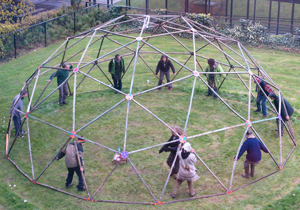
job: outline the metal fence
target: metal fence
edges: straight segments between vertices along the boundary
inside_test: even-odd
[[[113,0],[107,0],[107,4],[95,4],[95,1],[86,4],[86,8],[52,19],[31,26],[25,29],[19,30],[15,32],[0,36],[0,44],[2,43],[0,54],[0,63],[7,62],[10,58],[15,58],[33,49],[40,47],[45,47],[50,44],[54,43],[67,37],[86,30],[101,23],[101,7],[109,8],[113,5],[123,6],[136,12],[144,14],[153,14],[158,9],[164,9],[165,14],[205,13],[213,15],[216,24],[223,24],[228,27],[233,27],[242,18],[251,20],[254,22],[258,22],[267,27],[272,34],[276,34],[293,33],[294,27],[300,27],[300,13],[294,11],[300,11],[300,0],[259,0],[261,1],[253,0],[163,0],[123,0],[116,2]]]

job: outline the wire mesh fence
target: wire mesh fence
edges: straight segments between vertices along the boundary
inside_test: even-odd
[[[300,28],[300,14],[294,11],[300,10],[300,4],[296,4],[297,1],[266,0],[262,1],[252,0],[244,0],[240,1],[234,0],[180,0],[176,1],[172,0],[120,0],[122,1],[107,0],[106,4],[100,3],[95,5],[95,1],[86,4],[86,8],[75,11],[53,19],[48,20],[15,32],[0,36],[0,63],[6,62],[21,55],[30,50],[49,45],[73,35],[77,33],[82,32],[99,24],[108,20],[106,12],[103,8],[109,8],[115,5],[124,7],[134,13],[141,14],[157,14],[157,10],[162,14],[170,15],[173,14],[197,13],[211,14],[214,18],[213,26],[233,27],[238,24],[240,19],[248,19],[254,22],[258,22],[267,27],[270,33],[275,34],[293,33],[296,26]]]

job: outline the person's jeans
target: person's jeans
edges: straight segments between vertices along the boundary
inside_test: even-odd
[[[82,173],[81,175],[80,167],[79,166],[72,168],[68,168],[68,175],[66,181],[66,186],[69,186],[72,182],[74,173],[75,171],[78,177],[79,181],[79,182],[77,186],[78,189],[82,189],[84,187],[84,183]]]
[[[122,83],[121,76],[117,76],[112,74],[113,84],[114,82],[114,88],[120,90],[122,89]]]
[[[259,111],[261,110],[260,105],[260,101],[262,104],[262,111],[263,115],[267,115],[267,108],[266,103],[267,97],[266,99],[265,95],[261,94],[259,94],[257,98],[257,103],[256,101],[257,105],[258,112]]]
[[[63,104],[64,103],[66,98],[68,95],[68,84],[67,82],[59,88],[59,104]]]
[[[18,136],[22,135],[22,130],[23,132],[21,125],[21,118],[18,113],[17,115],[13,116],[13,119],[15,127],[15,135]]]
[[[164,72],[165,71],[160,71],[159,82],[158,81],[158,86],[162,85],[163,79],[166,74],[167,83],[168,82],[172,81],[170,79],[170,71]],[[170,84],[168,86],[170,90],[172,88],[172,84]]]

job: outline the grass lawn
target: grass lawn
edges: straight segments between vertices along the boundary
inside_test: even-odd
[[[131,205],[87,202],[31,183],[15,169],[13,165],[4,157],[5,135],[12,100],[22,87],[25,80],[63,43],[57,43],[14,60],[1,66],[0,88],[2,91],[0,97],[0,117],[3,121],[1,129],[1,168],[0,175],[3,179],[0,186],[0,207],[11,209],[71,209],[75,208],[88,209],[153,209],[153,206]],[[300,196],[299,185],[300,181],[298,164],[300,151],[296,149],[283,171],[237,191],[227,195],[156,207],[162,209],[278,209],[286,209],[300,208],[299,200]],[[298,65],[299,55],[262,49],[249,48],[249,50],[280,88],[286,99],[296,108],[291,120],[297,140],[300,121],[299,117],[300,105],[298,85],[299,72]],[[192,146],[210,168],[228,188],[229,184],[233,160],[245,129],[245,126],[191,139]],[[153,91],[134,97],[138,101],[170,126],[178,125],[184,128],[192,89],[194,76],[174,84],[173,92],[163,88],[159,91]],[[221,101],[205,96],[208,88],[198,79],[195,88],[195,93],[187,130],[188,136],[243,123],[243,121],[234,115]],[[87,77],[77,91],[76,106],[76,129],[80,128],[124,98],[122,94],[114,94],[112,90]],[[131,103],[128,121],[127,151],[131,151],[167,141],[171,134],[169,130],[135,103]],[[94,199],[148,202],[154,202],[128,162],[118,167]],[[89,126],[80,131],[80,135],[116,150],[124,145],[124,131],[127,103],[126,101]],[[67,134],[30,118],[29,120],[35,176],[39,174],[62,145],[69,138]],[[158,154],[159,147],[132,154],[130,158],[137,169],[154,194],[158,198],[161,192],[169,170],[166,164],[167,153]],[[85,144],[85,174],[91,195],[95,191],[114,166],[111,161],[114,153],[90,143]],[[57,103],[48,104],[57,99],[57,92],[46,100],[32,116],[56,125],[68,131],[72,130],[72,105],[60,107]],[[230,74],[220,91],[220,96],[243,117],[247,118],[247,91],[236,76]],[[67,173],[63,159],[50,166],[38,181],[86,198],[86,192],[77,192],[75,187],[66,190],[64,186]],[[198,196],[224,192],[225,191],[198,160],[196,166],[201,177],[194,185]],[[137,64],[132,93],[137,93],[156,86],[157,80],[139,57]],[[279,162],[279,144],[274,131],[276,121],[268,121],[254,126],[276,159]],[[17,140],[10,156],[27,174],[31,174],[27,137]],[[170,37],[160,37],[149,40],[150,44],[167,52],[187,52]],[[263,154],[263,159],[256,168],[256,179],[276,170],[276,166],[268,154]],[[242,178],[244,155],[237,164],[233,185],[234,189],[251,181]],[[225,57],[210,45],[199,52],[202,56],[215,57],[218,61],[225,62]],[[36,93],[33,98],[34,102],[45,87],[48,77],[56,71],[52,70],[39,77]],[[151,68],[155,69],[160,56],[156,54],[141,54]],[[128,94],[133,70],[132,64],[123,79],[123,91]],[[95,44],[89,48],[83,62],[87,62],[95,57],[100,44]],[[293,146],[286,134],[283,138],[283,157],[286,157]],[[176,180],[170,179],[163,198],[164,202],[173,200],[169,196]],[[105,54],[118,46],[106,38],[101,53]],[[79,43],[66,53],[66,59],[86,45],[88,40]],[[92,70],[91,75],[106,83],[106,79],[98,68]],[[188,198],[186,183],[183,183],[178,194],[179,199]],[[111,38],[123,44],[128,43],[129,39],[112,36]],[[189,55],[175,55],[171,56],[183,63]],[[192,50],[192,41],[188,39],[180,39],[188,48]],[[252,121],[261,120],[261,114],[251,112]],[[44,94],[48,94],[57,86],[54,80]],[[57,57],[46,65],[53,66],[60,62],[61,58]],[[108,61],[99,64],[100,68],[107,72]],[[186,70],[182,70],[178,76],[180,78],[191,74]],[[131,49],[123,49],[117,52],[121,54],[130,53]],[[198,49],[205,43],[201,40],[197,40]],[[81,55],[77,55],[70,61],[77,62]],[[186,65],[193,70],[193,62],[189,61]],[[125,64],[129,64],[131,56],[125,57]],[[206,63],[205,59],[198,58],[203,67]],[[68,81],[73,90],[74,77]],[[145,46],[142,50],[152,52],[150,48]],[[84,73],[89,70],[90,66],[81,69]],[[128,47],[135,50],[136,42]],[[83,76],[78,74],[77,84]],[[252,112],[256,107],[252,99]],[[179,65],[174,63],[175,69],[180,69]],[[224,66],[224,70],[228,72],[228,67]],[[94,90],[100,91],[82,94]],[[66,100],[72,102],[72,96]],[[237,51],[237,46],[230,46]],[[268,116],[276,116],[270,112]],[[28,102],[24,100],[25,108]]]

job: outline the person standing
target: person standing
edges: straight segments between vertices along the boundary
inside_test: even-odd
[[[173,131],[172,134],[172,135],[168,141],[169,142],[176,140],[178,140],[177,141],[170,143],[164,145],[159,151],[159,153],[166,152],[170,152],[167,162],[168,166],[171,168],[173,163],[176,156],[177,151],[179,143],[180,143],[178,139],[179,139],[179,135],[178,137]],[[179,157],[177,157],[176,160],[175,164],[173,168],[170,176],[174,175],[172,174],[177,174],[179,169]],[[184,135],[184,131],[178,126],[176,126],[172,129],[175,131],[180,135]]]
[[[265,97],[268,96],[270,93],[274,93],[274,91],[271,86],[264,81],[259,77],[254,77],[257,79],[253,81],[255,82],[253,83],[257,84],[258,92],[258,95],[256,100],[257,108],[254,112],[260,112],[261,110],[260,102],[261,104],[262,102],[262,109],[263,117],[267,117],[267,109],[266,102],[267,98]],[[258,87],[259,85],[261,88]],[[266,96],[265,95],[266,93]]]
[[[66,188],[70,188],[73,184],[73,176],[75,171],[77,175],[79,180],[79,182],[76,188],[80,191],[84,191],[86,189],[84,183],[83,177],[82,175],[84,172],[84,166],[83,157],[84,153],[83,148],[85,141],[82,137],[78,137],[78,142],[77,146],[79,158],[77,156],[76,148],[74,144],[75,143],[72,143],[68,144],[66,148],[60,152],[56,158],[56,160],[58,160],[65,156],[65,164],[68,170],[68,175],[66,181]],[[79,165],[78,159],[80,160],[80,164]]]
[[[171,80],[170,79],[170,68],[171,68],[174,75],[175,76],[176,76],[175,69],[172,63],[168,58],[166,55],[162,55],[160,60],[157,65],[156,70],[155,76],[158,77],[157,75],[160,70],[159,83],[158,81],[158,86],[162,85],[163,79],[165,74],[168,84]],[[172,84],[169,84],[168,87],[169,90],[171,90],[173,89]],[[160,87],[156,89],[158,90],[162,89]]]
[[[222,78],[224,78],[223,74],[206,74],[207,80],[208,80],[208,84],[217,94],[218,92],[218,87],[220,84]],[[204,71],[207,72],[224,72],[222,68],[214,59],[210,58],[207,60],[208,64],[205,68]],[[208,96],[212,95],[213,91],[208,87],[208,92],[206,96]],[[216,100],[217,96],[214,92],[214,97]]]
[[[289,120],[290,116],[292,116],[292,115],[294,111],[293,107],[290,104],[286,99],[282,97],[283,100],[281,102],[281,112],[278,114],[280,114],[283,121],[285,122]],[[272,99],[277,111],[278,113],[279,111],[279,97],[274,93],[270,93],[269,96]],[[274,129],[278,132],[277,137],[279,137],[279,119],[277,119],[277,129]],[[281,134],[283,137],[283,123],[281,123]],[[286,109],[284,108],[284,104],[285,104]],[[284,103],[283,105],[283,101]]]
[[[196,172],[197,170],[194,166],[197,160],[195,155],[193,154],[194,150],[191,146],[191,144],[187,142],[183,145],[181,152],[180,150],[178,155],[180,159],[179,164],[179,169],[178,173],[176,177],[176,182],[173,191],[171,194],[171,198],[176,198],[179,186],[186,180],[188,184],[189,192],[190,196],[192,197],[196,195],[196,193],[193,188],[193,182],[200,178],[197,174]]]
[[[10,111],[10,114],[14,122],[15,128],[15,136],[17,136],[19,138],[23,138],[23,135],[27,133],[27,132],[22,130],[21,121],[22,113],[21,113],[23,110],[23,101],[24,97],[26,97],[28,93],[27,92],[27,91],[22,90],[19,94],[14,97]],[[19,110],[20,112],[16,111]],[[16,109],[18,110],[15,110]]]
[[[64,64],[61,66],[65,69],[60,69],[56,72],[51,75],[48,81],[50,83],[53,78],[53,77],[57,77],[57,85],[60,86],[64,81],[65,83],[59,88],[59,105],[62,106],[65,104],[67,105],[66,99],[68,95],[68,81],[65,82],[69,75],[69,72],[73,69],[73,65],[71,62],[71,66],[67,65],[68,64]]]
[[[115,89],[120,90],[122,89],[122,71],[124,75],[125,73],[125,66],[123,58],[118,54],[117,55],[116,53],[115,58],[112,59],[109,64],[109,72],[112,76],[113,81]],[[119,92],[117,91],[115,91],[115,94]]]
[[[255,166],[258,164],[261,159],[262,153],[261,155],[261,150],[265,152],[265,153],[269,153],[265,146],[253,135],[251,130],[248,130],[246,134],[246,140],[243,144],[239,152],[237,160],[243,155],[245,151],[247,151],[246,160],[245,158],[244,165],[245,173],[241,175],[245,178],[249,179],[249,165],[251,165],[251,172],[250,174],[252,178],[254,175],[255,170]]]

